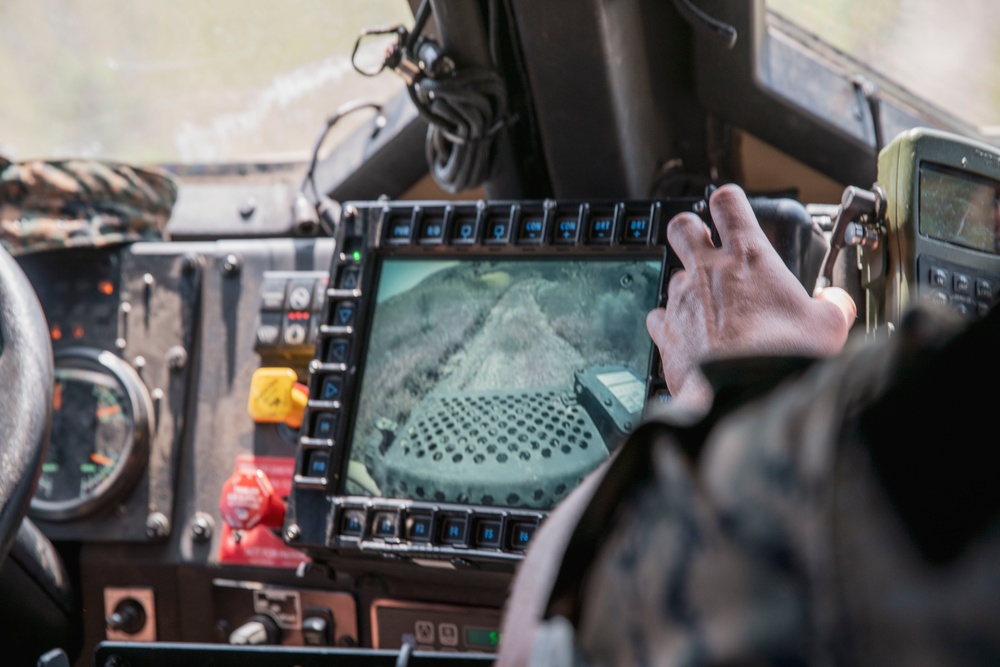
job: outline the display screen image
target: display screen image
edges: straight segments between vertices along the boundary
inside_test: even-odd
[[[932,164],[922,163],[920,167],[920,232],[932,238],[965,247],[993,254],[1000,254],[1000,209],[997,204],[1000,193],[1000,182]]]
[[[646,315],[657,304],[662,262],[658,259],[490,259],[434,260],[389,258],[381,263],[343,491],[348,494],[477,505],[550,509],[602,462],[637,424],[644,408],[652,344],[645,326]]]

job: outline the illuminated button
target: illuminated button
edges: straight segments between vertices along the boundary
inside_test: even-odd
[[[311,451],[309,454],[306,473],[308,476],[321,478],[326,476],[329,468],[330,454],[328,451]]]
[[[667,389],[660,389],[655,392],[653,396],[653,400],[656,404],[660,405],[664,405],[668,404],[672,400],[672,396]]]
[[[597,242],[602,243],[611,241],[613,234],[613,213],[593,213],[590,219],[588,233],[588,239],[592,242]]]
[[[324,401],[335,401],[340,400],[343,387],[343,378],[338,375],[332,375],[324,378],[321,386],[320,399]]]
[[[420,243],[436,243],[442,241],[444,234],[444,225],[443,218],[439,216],[429,216],[423,220],[419,236]]]
[[[485,242],[489,244],[505,243],[509,237],[510,233],[510,225],[509,218],[492,218],[487,223],[486,229]]]
[[[522,217],[520,229],[518,235],[518,239],[523,242],[540,242],[543,236],[544,224],[543,214],[539,213],[537,214],[527,214]]]
[[[431,534],[432,517],[428,514],[415,514],[409,516],[406,523],[407,527],[407,536],[410,540],[417,541],[429,541]]]
[[[626,243],[645,244],[649,238],[650,226],[650,220],[648,216],[630,216],[626,218],[625,227],[624,239]]]
[[[375,537],[384,538],[393,538],[397,537],[397,526],[398,518],[396,512],[383,511],[375,513],[374,519],[372,525],[372,533]]]
[[[409,216],[390,219],[387,231],[387,240],[392,243],[408,243],[412,234],[412,224]]]
[[[447,544],[464,544],[466,539],[467,521],[465,517],[448,517],[442,522],[441,535],[441,541]]]
[[[336,434],[336,430],[338,422],[338,416],[334,413],[320,413],[315,419],[312,433],[312,437],[319,439],[334,439]]]
[[[578,217],[559,216],[556,220],[553,238],[553,242],[559,244],[571,244],[575,242],[578,236],[579,222]]]
[[[344,511],[341,519],[340,528],[341,535],[353,537],[359,537],[363,535],[364,531],[365,514],[364,510],[358,509],[348,509]]]
[[[360,268],[356,266],[351,266],[344,269],[340,277],[339,288],[347,290],[353,290],[358,288],[360,284]]]
[[[347,362],[349,349],[349,341],[345,339],[332,339],[328,344],[326,354],[324,358],[326,363],[341,364]]]
[[[456,219],[452,229],[451,240],[453,244],[472,244],[476,242],[477,238],[477,221],[475,217],[469,216],[464,216]]]
[[[501,543],[501,525],[499,521],[493,520],[480,520],[477,525],[475,538],[476,546],[494,548],[498,548]]]
[[[356,306],[354,302],[342,302],[337,304],[334,312],[332,325],[337,326],[344,327],[353,325],[356,312]]]
[[[511,547],[516,550],[522,550],[526,549],[537,527],[535,523],[521,522],[514,522],[511,531],[510,543]]]

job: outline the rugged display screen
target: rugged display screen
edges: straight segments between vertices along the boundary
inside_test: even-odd
[[[587,259],[438,260],[385,258],[381,264],[357,410],[349,445],[351,452],[343,491],[348,494],[479,505],[550,509],[603,460],[637,424],[644,405],[652,344],[645,327],[646,314],[656,305],[662,264],[658,259]]]
[[[922,163],[920,167],[920,232],[932,238],[965,247],[994,254],[1000,254],[1000,210],[997,205],[1000,194],[1000,182],[928,163]]]

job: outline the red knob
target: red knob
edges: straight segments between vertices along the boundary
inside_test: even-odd
[[[272,528],[279,528],[283,525],[286,509],[284,501],[276,494],[272,485],[265,473],[259,469],[253,472],[236,472],[223,484],[219,507],[222,517],[233,530],[248,530],[260,525]]]

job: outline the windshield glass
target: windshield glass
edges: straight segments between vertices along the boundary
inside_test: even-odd
[[[979,127],[984,134],[1000,134],[1000,78],[996,75],[1000,60],[1000,41],[996,37],[1000,16],[1000,3],[995,0],[953,0],[945,3],[935,0],[766,0],[768,9],[816,36],[835,48],[851,56],[885,78],[966,122]]]
[[[85,157],[140,163],[207,163],[305,160],[326,119],[343,102],[360,99],[382,102],[401,88],[400,78],[388,72],[374,78],[364,78],[352,69],[349,56],[360,31],[369,27],[413,22],[406,0],[296,0],[285,2],[238,0],[139,2],[132,0],[75,1],[71,0],[3,0],[0,9],[0,153],[11,159]]]

